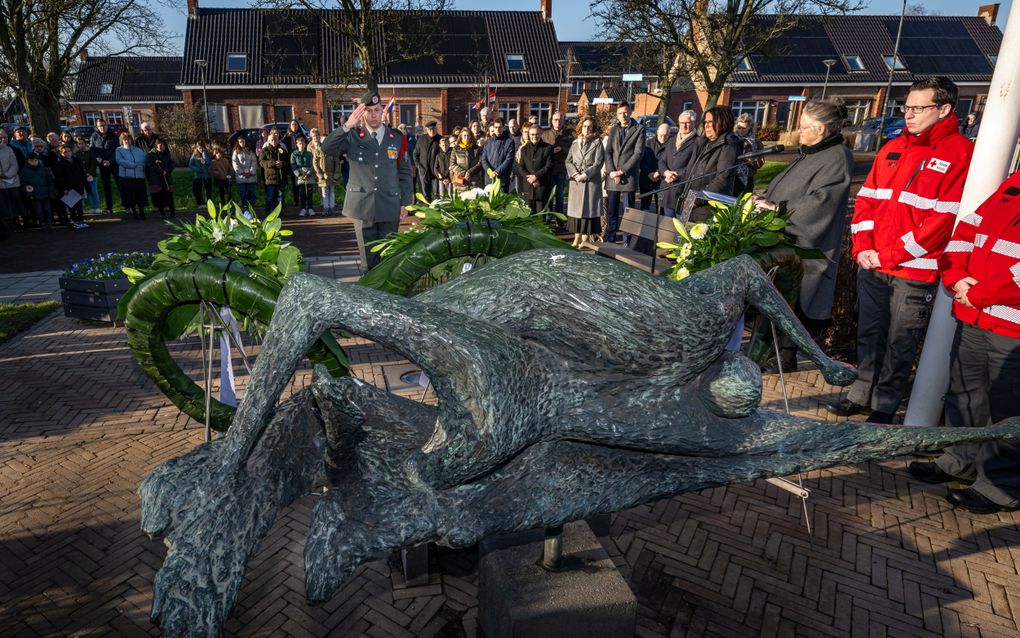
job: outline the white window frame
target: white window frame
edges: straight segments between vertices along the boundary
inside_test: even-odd
[[[592,97],[597,97],[600,92],[605,84],[603,80],[595,79],[589,81],[589,88],[593,93]]]
[[[97,111],[84,111],[83,116],[85,125],[94,126],[99,119],[102,119],[102,113]]]
[[[749,57],[745,55],[736,57],[738,58],[735,60],[734,69],[735,72],[750,72],[754,70],[751,64]]]
[[[113,87],[112,83],[101,83],[99,91],[100,95],[112,95]]]
[[[524,55],[520,53],[505,53],[505,59],[508,71],[513,72],[524,72],[528,70],[525,62]],[[513,64],[519,62],[520,68],[514,68],[515,64]]]
[[[225,68],[226,72],[231,73],[243,73],[248,71],[247,62],[248,58],[247,53],[228,53],[226,57]],[[231,61],[235,62],[238,60],[242,61],[242,68],[239,69],[235,68],[231,68]]]
[[[742,101],[736,101],[732,103],[731,108],[735,119],[740,115],[744,113],[750,113],[753,117],[753,121],[756,126],[763,126],[768,104],[766,101],[746,100]]]
[[[210,132],[229,132],[229,114],[227,105],[214,103],[210,103],[206,105],[207,120]]]
[[[531,102],[529,105],[529,118],[536,115],[539,128],[548,128],[551,126],[552,102]]]
[[[335,130],[341,127],[354,111],[356,105],[344,102],[344,103],[335,104],[330,106],[331,130]]]
[[[870,116],[872,104],[870,99],[847,99],[844,103],[847,110],[847,120],[853,125],[859,124]],[[890,101],[892,104],[894,101]]]
[[[508,123],[510,119],[514,119],[520,121],[520,104],[517,102],[499,102],[497,105],[497,114],[504,119],[504,123]]]
[[[107,124],[113,125],[124,126],[123,112],[119,111],[108,111],[104,113],[106,121],[109,123]]]
[[[866,71],[866,67],[864,66],[862,58],[859,54],[844,54],[842,56],[847,67],[850,72],[861,72]]]
[[[883,55],[883,60],[888,70],[892,70],[894,56],[891,54],[887,55]],[[896,66],[895,71],[906,71],[907,69],[899,55],[895,55]]]
[[[886,100],[885,108],[886,112],[884,117],[889,118],[901,117],[903,114],[899,111],[903,104],[903,100],[894,99]],[[848,119],[852,120],[850,115],[849,106],[848,107]]]
[[[584,88],[584,80],[574,80],[571,82],[570,95],[573,96],[578,96],[583,92]]]
[[[261,128],[265,123],[265,112],[264,105],[261,104],[257,105],[238,105],[238,129],[253,128]]]

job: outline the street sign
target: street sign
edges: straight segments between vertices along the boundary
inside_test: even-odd
[[[595,104],[613,104],[615,99],[607,97],[603,98],[604,97],[593,98],[592,103]]]
[[[797,102],[806,101],[808,97],[801,95],[790,95],[792,96],[788,96],[788,101],[793,102]]]
[[[627,73],[622,75],[622,81],[627,82],[639,82],[643,80],[643,74],[639,73]]]

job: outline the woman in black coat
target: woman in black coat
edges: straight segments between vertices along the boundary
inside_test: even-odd
[[[853,155],[844,144],[841,129],[846,117],[846,109],[841,102],[827,101],[807,102],[799,121],[800,141],[800,155],[771,181],[764,198],[756,201],[758,208],[775,209],[783,205],[790,213],[787,229],[793,235],[798,246],[822,250],[826,258],[804,260],[805,271],[795,312],[813,337],[818,338],[831,321],[833,300],[843,238],[846,231],[849,189],[853,172]],[[796,346],[781,337],[781,361],[784,371],[796,370]]]
[[[697,114],[690,110],[686,110],[677,117],[678,132],[675,137],[668,140],[659,158],[659,172],[661,176],[661,187],[665,187],[683,182],[688,176],[687,170],[695,160],[702,147],[704,139],[697,135]],[[681,196],[685,187],[679,186],[662,192],[659,196],[664,216],[674,217],[680,208]]]
[[[730,106],[719,105],[705,111],[703,118],[704,138],[703,146],[694,163],[688,171],[688,177],[703,176],[688,184],[688,191],[706,191],[724,195],[734,195],[737,161],[743,147],[743,141],[732,132],[734,120]],[[712,209],[701,199],[691,215],[692,221],[705,221],[711,217]]]
[[[174,217],[175,213],[173,172],[175,165],[168,149],[166,141],[162,138],[157,138],[152,149],[146,156],[146,176],[153,205],[158,209],[161,218]]]
[[[74,191],[81,197],[73,206],[68,206],[66,202],[62,202],[70,216],[74,228],[79,229],[88,227],[84,222],[84,197],[86,193],[87,177],[82,161],[73,155],[73,145],[60,145],[58,153],[58,158],[53,166],[54,182],[57,199],[63,198]]]
[[[529,202],[533,212],[538,212],[542,210],[548,196],[552,167],[552,150],[550,146],[541,140],[539,128],[533,125],[528,132],[528,143],[520,148],[520,160],[513,169],[518,178],[518,192],[522,198]]]

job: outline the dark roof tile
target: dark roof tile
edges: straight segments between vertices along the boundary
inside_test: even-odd
[[[85,60],[76,80],[73,103],[104,102],[183,102],[182,96],[175,86],[180,72],[182,57],[90,57]],[[103,85],[109,85],[109,93],[102,92]]]

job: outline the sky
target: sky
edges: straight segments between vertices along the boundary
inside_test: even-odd
[[[554,23],[559,40],[595,40],[595,24],[589,17],[589,0],[552,0]],[[164,32],[178,34],[173,38],[169,38],[167,44],[171,49],[168,54],[180,54],[183,49],[183,38],[186,20],[186,0],[179,0],[174,8],[157,5],[162,12],[166,28]],[[984,4],[991,4],[994,0],[983,0],[976,2],[965,0],[908,0],[909,5],[921,5],[931,12],[946,15],[959,15],[976,16],[978,7]],[[902,6],[900,0],[870,0],[870,4],[862,13],[875,14],[898,15]],[[504,0],[453,0],[455,9],[468,10],[505,8],[508,3]],[[236,0],[199,0],[199,6],[212,7],[248,7],[253,3]],[[1012,0],[1004,0],[1001,4],[998,21],[999,29],[1004,29]],[[539,0],[517,0],[514,4],[517,10],[539,10]]]

